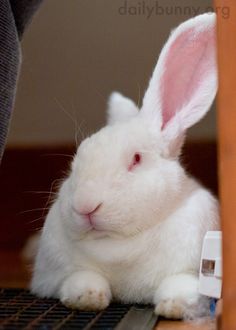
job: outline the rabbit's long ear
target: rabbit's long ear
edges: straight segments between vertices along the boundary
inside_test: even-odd
[[[124,122],[135,116],[139,113],[139,110],[135,103],[130,99],[117,92],[113,92],[110,96],[108,101],[107,120],[108,124],[111,125],[115,123],[122,122]]]
[[[176,156],[178,154],[183,142],[186,129],[196,123],[205,115],[213,101],[217,88],[216,44],[215,39],[216,15],[207,13],[188,20],[174,30],[162,51],[147,90],[144,97],[141,111],[142,115],[150,116],[162,132],[164,138],[167,142],[167,146],[170,156]]]

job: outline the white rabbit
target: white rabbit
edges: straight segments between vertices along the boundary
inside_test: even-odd
[[[73,160],[71,172],[62,185],[57,197],[48,214],[41,236],[31,286],[32,292],[43,297],[58,297],[66,306],[86,310],[100,310],[106,308],[112,299],[128,303],[153,303],[157,314],[172,318],[193,317],[200,314],[199,306],[204,306],[205,299],[198,294],[198,274],[202,241],[206,231],[219,229],[218,203],[211,193],[186,174],[179,161],[179,156],[187,129],[198,121],[206,114],[216,94],[217,82],[215,33],[216,18],[214,14],[204,14],[182,23],[171,35],[162,51],[145,95],[140,111],[132,101],[116,92],[110,96],[108,108],[108,125],[82,142]]]

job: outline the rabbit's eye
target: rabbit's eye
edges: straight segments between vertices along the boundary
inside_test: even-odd
[[[135,153],[133,157],[132,161],[128,169],[130,171],[141,162],[141,158],[142,158],[140,153]]]
[[[135,165],[139,163],[140,163],[141,159],[141,155],[138,153],[137,152],[134,156],[133,163],[133,165]]]

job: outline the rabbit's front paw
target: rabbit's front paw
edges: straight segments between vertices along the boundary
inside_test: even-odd
[[[209,300],[205,297],[199,295],[198,288],[198,277],[191,274],[178,274],[165,278],[159,286],[154,296],[155,312],[158,315],[163,316],[167,318],[180,319],[184,318],[189,319],[193,319],[208,315],[209,311]]]
[[[109,285],[105,279],[98,274],[90,272],[78,272],[66,279],[61,289],[60,298],[62,303],[69,308],[84,310],[92,311],[96,311],[105,309],[109,305],[111,298],[111,293]]]
[[[183,301],[176,299],[167,299],[160,301],[155,308],[155,314],[163,316],[167,318],[180,319],[182,319],[184,315],[185,307],[185,303],[184,305]]]
[[[97,290],[93,288],[90,289],[88,288],[81,292],[78,293],[72,297],[68,297],[62,300],[63,304],[68,308],[84,310],[91,311],[96,311],[105,309],[109,304],[110,300],[108,295],[107,292],[101,290]]]

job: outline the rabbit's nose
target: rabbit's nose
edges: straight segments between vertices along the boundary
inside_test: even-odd
[[[100,207],[101,207],[102,203],[99,203],[96,207],[91,210],[84,211],[82,214],[88,216],[88,217],[92,216],[95,212],[97,212]]]
[[[95,207],[87,206],[78,208],[74,207],[73,208],[74,211],[79,214],[85,216],[89,219],[91,218],[91,216],[95,214],[101,206],[103,204],[101,203],[97,204]]]

